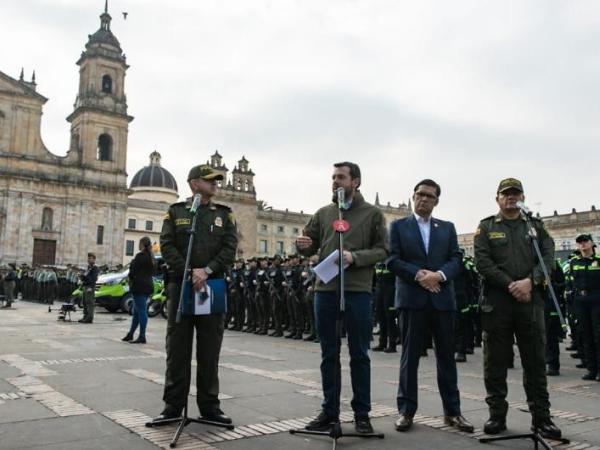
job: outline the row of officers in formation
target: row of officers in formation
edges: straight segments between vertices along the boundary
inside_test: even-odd
[[[229,290],[229,309],[224,323],[231,330],[315,342],[320,342],[315,325],[314,308],[315,258],[303,259],[297,255],[285,257],[276,255],[271,258],[238,259],[227,275]],[[557,258],[551,270],[551,279],[561,310],[569,325],[571,342],[565,348],[571,352],[571,357],[581,359],[577,367],[587,369],[582,379],[600,381],[600,349],[593,343],[600,342],[600,256],[596,255],[592,235],[582,233],[576,239],[578,249],[565,262]],[[482,281],[471,256],[463,254],[460,273],[454,280],[454,288],[457,305],[455,328],[456,362],[466,362],[467,358],[482,341],[482,330],[480,312],[480,298]],[[396,353],[398,344],[402,341],[398,308],[394,306],[395,288],[395,277],[382,262],[375,266],[373,285],[373,329],[379,340],[370,350],[379,352]],[[560,344],[567,337],[548,290],[544,312],[546,339],[547,376],[560,376]],[[429,335],[422,350],[423,357],[432,347],[432,339]]]
[[[291,339],[320,342],[315,325],[314,308],[315,258],[304,259],[297,255],[284,257],[277,255],[271,258],[266,257],[236,260],[233,267],[227,274],[229,306],[225,324],[231,330]],[[583,233],[576,238],[577,249],[566,261],[556,260],[551,275],[554,289],[560,304],[561,310],[569,325],[571,341],[566,348],[573,358],[582,359],[576,367],[588,369],[582,379],[600,381],[600,347],[594,343],[600,342],[600,256],[595,253],[596,246],[591,235]],[[16,296],[44,303],[67,300],[80,282],[80,270],[74,267],[63,269],[51,267],[39,268],[10,264],[0,270],[0,298],[4,298],[4,307],[10,307]],[[457,305],[455,324],[456,362],[466,362],[467,358],[482,341],[482,331],[480,315],[480,297],[482,280],[477,272],[472,256],[463,255],[460,275],[453,281]],[[373,324],[379,342],[370,349],[394,354],[401,339],[399,313],[394,304],[395,288],[395,277],[382,262],[375,266],[373,285]],[[560,375],[560,357],[559,344],[567,336],[548,293],[545,309],[546,354],[547,376]],[[429,335],[421,353],[425,356],[433,344]]]

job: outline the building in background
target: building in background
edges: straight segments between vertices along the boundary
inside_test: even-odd
[[[123,261],[123,227],[128,201],[126,166],[128,127],[133,118],[128,114],[124,82],[128,66],[119,42],[110,29],[111,17],[106,9],[100,17],[100,28],[89,39],[77,63],[79,67],[79,84],[73,111],[67,118],[71,129],[70,147],[65,157],[55,155],[46,148],[41,137],[41,123],[42,109],[47,99],[36,91],[35,72],[30,81],[25,81],[23,71],[17,80],[0,71],[0,261],[5,262],[57,265],[85,263],[88,251],[96,253],[99,264],[114,265]]]

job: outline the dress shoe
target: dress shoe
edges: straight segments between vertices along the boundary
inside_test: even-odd
[[[586,368],[586,365],[583,363],[579,363],[578,365],[577,363],[575,367],[581,369]]]
[[[323,409],[317,417],[309,422],[305,427],[306,430],[315,431],[326,431],[330,429],[334,423],[338,421],[338,418],[328,415]]]
[[[386,347],[384,345],[380,344],[376,346],[372,348],[371,347],[371,351],[375,352],[379,352],[384,351],[384,350]]]
[[[382,351],[385,353],[395,353],[397,352],[396,347],[393,347],[391,346],[386,348]]]
[[[426,349],[422,350],[422,351],[420,356],[423,357],[428,357],[428,353],[427,349]]]
[[[568,346],[564,348],[566,349],[564,350],[569,351],[575,351],[577,350],[577,346],[573,343]]]
[[[93,321],[88,319],[80,319],[78,322],[80,323],[89,324],[93,323]]]
[[[121,339],[122,341],[127,342],[132,341],[133,339],[133,335],[128,333],[126,336]]]
[[[299,332],[297,333],[293,336],[294,341],[295,340],[301,340],[303,339],[303,335],[302,332]]]
[[[465,351],[465,353],[469,355],[473,355],[474,353],[474,349],[472,348],[467,348]]]
[[[293,331],[284,336],[287,339],[293,339],[296,334],[296,333],[297,332]]]
[[[569,357],[576,359],[582,359],[582,355],[578,353],[573,353],[569,355],[571,356]]]
[[[282,337],[283,335],[282,331],[280,330],[276,330],[270,334],[270,336],[275,337]]]
[[[465,354],[463,353],[456,353],[455,358],[455,362],[461,362],[459,363],[466,362],[467,362],[467,359]]]
[[[313,341],[315,339],[316,335],[314,334],[309,334],[308,336],[303,339],[303,340],[308,342],[309,341]]]
[[[131,341],[130,343],[133,344],[146,344],[147,342],[145,337],[144,336],[140,336],[136,339]]]
[[[560,429],[549,419],[542,420],[538,423],[537,430],[544,438],[549,439],[560,439],[562,434]],[[530,430],[535,432],[535,428],[533,424]]]
[[[449,425],[459,430],[464,432],[471,433],[474,431],[474,426],[467,420],[461,415],[456,416],[445,416],[444,419],[445,424]]]
[[[489,420],[485,422],[483,429],[484,433],[491,435],[494,435],[506,430],[506,424],[505,420],[498,420],[490,418]]]
[[[597,372],[589,371],[588,369],[587,373],[582,376],[582,379],[585,380],[596,380],[597,374],[598,376]]]
[[[206,420],[223,424],[231,424],[233,419],[224,414],[222,410],[218,408],[214,408],[209,410],[201,411],[201,415],[200,418]]]
[[[401,414],[399,419],[395,421],[395,427],[397,431],[404,432],[408,431],[411,427],[413,423],[413,421],[414,415],[405,414]]]
[[[559,376],[560,374],[559,369],[555,368],[548,368],[547,371],[547,376]]]
[[[355,417],[355,429],[357,433],[362,434],[372,434],[374,431],[369,419],[368,415],[363,417]]]
[[[161,421],[163,420],[174,419],[181,417],[181,413],[182,409],[173,407],[166,407],[158,416],[153,419],[152,418],[152,422]]]

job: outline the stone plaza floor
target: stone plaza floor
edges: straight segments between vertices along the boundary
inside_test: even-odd
[[[94,325],[79,324],[80,312],[74,314],[72,322],[56,321],[57,313],[43,305],[21,301],[14,304],[14,309],[0,310],[0,449],[140,449],[167,448],[175,428],[171,426],[149,429],[143,424],[162,410],[162,390],[165,368],[164,340],[166,321],[161,316],[149,320],[146,346],[120,342],[129,327],[130,317],[123,314],[111,314],[97,308]],[[289,435],[288,430],[301,427],[319,411],[321,394],[319,367],[320,353],[319,344],[226,331],[220,361],[222,409],[234,419],[236,427],[232,432],[195,423],[186,427],[177,449],[327,449],[332,447],[331,439],[324,437]],[[443,425],[433,352],[421,359],[419,374],[419,409],[413,428],[407,433],[396,432],[393,425],[398,416],[395,406],[399,361],[399,354],[372,353],[372,422],[376,431],[385,433],[385,439],[368,440],[346,437],[338,441],[338,449],[470,449],[479,447],[494,449],[530,449],[534,444],[528,440],[488,444],[478,443],[483,424],[488,417],[484,396],[481,349],[476,349],[475,355],[468,355],[468,362],[458,365],[463,414],[477,427],[474,434],[460,433]],[[600,383],[581,380],[582,371],[575,368],[576,361],[563,351],[561,376],[549,378],[553,419],[572,443],[555,446],[562,449],[600,449]],[[522,374],[517,353],[515,369],[509,371],[509,399],[508,432],[528,432],[530,421],[521,381]],[[342,351],[343,381],[342,397],[344,429],[353,431],[347,351],[345,344]],[[190,416],[198,414],[193,387],[190,394]]]

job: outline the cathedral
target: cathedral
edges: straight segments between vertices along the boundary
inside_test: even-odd
[[[0,71],[0,265],[10,263],[37,265],[85,265],[88,251],[95,253],[99,264],[111,266],[128,263],[137,251],[137,244],[142,236],[149,236],[158,252],[162,221],[169,205],[180,198],[176,180],[162,164],[161,154],[155,151],[150,154],[149,164],[134,174],[128,187],[126,174],[128,126],[134,117],[129,115],[125,92],[126,58],[119,42],[111,30],[111,18],[106,7],[100,18],[100,28],[89,39],[77,63],[79,67],[79,85],[73,110],[67,118],[70,125],[70,146],[65,156],[58,156],[47,149],[41,137],[42,108],[48,100],[36,90],[35,75],[27,82],[22,74],[17,80]],[[207,162],[224,176],[216,201],[231,206],[236,217],[239,237],[238,256],[246,258],[257,255],[289,254],[295,252],[294,240],[311,216],[302,212],[273,209],[257,198],[254,182],[254,174],[247,159],[243,156],[230,172],[217,150]],[[388,221],[410,214],[410,205],[380,205],[377,197],[374,202],[384,213]],[[182,194],[187,195],[187,185]]]
[[[46,148],[40,133],[42,109],[47,99],[37,92],[35,78],[25,82],[23,75],[17,80],[0,71],[0,260],[7,262],[66,265],[85,263],[87,252],[94,252],[102,263],[115,264],[123,261],[123,237],[128,198],[126,165],[128,125],[134,118],[128,114],[124,83],[128,66],[119,42],[110,29],[111,17],[106,9],[100,17],[100,28],[89,39],[77,63],[80,75],[78,90],[73,110],[66,120],[70,123],[70,148],[65,156],[57,156]]]

